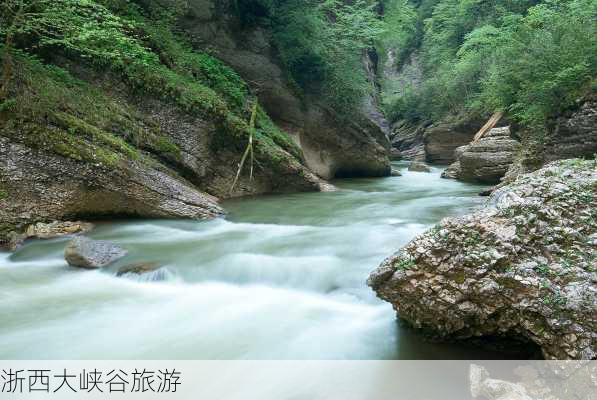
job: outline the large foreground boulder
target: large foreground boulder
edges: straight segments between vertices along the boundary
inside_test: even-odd
[[[64,255],[66,260],[70,266],[81,268],[92,269],[102,268],[111,264],[126,255],[127,251],[117,245],[110,242],[93,240],[85,237],[77,237],[68,243],[65,249]]]
[[[464,217],[446,219],[432,229],[416,238],[372,273],[368,282],[380,297],[393,305],[399,316],[415,326],[432,332],[441,337],[463,339],[486,336],[522,339],[537,344],[547,359],[593,359],[597,358],[597,227],[595,215],[595,199],[597,195],[597,164],[593,161],[567,160],[553,163],[536,172],[520,176],[517,180],[491,194],[487,207]]]

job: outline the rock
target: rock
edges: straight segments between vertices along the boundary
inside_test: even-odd
[[[93,229],[94,225],[90,223],[78,221],[74,222],[64,221],[55,221],[51,223],[39,223],[30,225],[26,228],[25,233],[28,239],[29,238],[50,239],[67,235],[72,235],[78,233],[87,233]]]
[[[470,368],[470,384],[471,394],[475,399],[479,398],[489,400],[533,400],[533,398],[528,395],[524,385],[501,380],[491,379],[486,369],[480,366],[473,364]]]
[[[127,251],[115,244],[105,241],[98,241],[83,237],[77,237],[69,242],[66,247],[64,253],[65,259],[70,266],[89,269],[95,269],[104,267],[127,255]]]
[[[391,172],[391,176],[395,177],[399,177],[402,176],[402,173],[398,170],[394,168],[392,168]]]
[[[515,181],[493,192],[486,207],[467,216],[445,219],[436,227],[414,239],[371,274],[368,282],[379,297],[391,303],[399,316],[417,328],[433,332],[440,337],[462,339],[490,336],[524,340],[539,347],[546,359],[597,359],[597,288],[596,249],[590,237],[597,231],[597,221],[594,217],[594,200],[597,195],[597,169],[594,161],[567,160],[550,164],[535,172],[519,176]]]
[[[203,219],[212,218],[225,214],[218,204],[218,199],[200,191],[172,170],[154,164],[124,160],[115,168],[89,161],[81,161],[27,146],[15,139],[0,136],[0,171],[1,185],[9,196],[0,197],[0,220],[5,228],[0,227],[0,242],[12,232],[19,237],[31,224],[30,233],[43,236],[58,232],[62,227],[68,231],[75,229],[74,225],[67,226],[53,225],[38,227],[37,222],[50,220],[67,221],[73,216],[99,216],[112,215],[154,218],[180,218]],[[5,247],[10,241],[5,241]]]
[[[557,118],[552,129],[548,131],[544,147],[544,158],[547,162],[555,160],[578,157],[591,158],[597,153],[597,100],[593,97],[580,100],[576,109]]]
[[[424,141],[426,161],[430,163],[445,164],[449,164],[455,161],[455,151],[458,147],[466,145],[470,143],[482,125],[481,121],[473,118],[460,116],[443,121],[426,128],[424,135]]]
[[[520,144],[517,140],[510,138],[510,129],[507,127],[491,129],[484,137],[473,143],[458,149],[456,155],[458,158],[458,166],[453,165],[450,168],[456,172],[456,176],[459,180],[484,183],[499,183],[513,163],[515,154],[520,150]]]
[[[585,361],[573,361],[567,360],[546,362],[542,361],[528,361],[521,365],[517,366],[518,363],[510,363],[511,369],[504,375],[505,370],[500,371],[501,378],[508,377],[511,381],[491,378],[489,371],[481,365],[472,364],[469,371],[470,393],[474,399],[493,400],[522,400],[543,399],[547,400],[592,399],[591,393],[595,392],[597,368],[594,363],[589,363]],[[488,366],[495,367],[489,362]]]
[[[390,159],[393,161],[398,161],[403,159],[403,156],[400,150],[396,148],[391,148],[390,151]]]
[[[158,263],[152,262],[141,262],[139,263],[131,264],[120,268],[117,273],[118,277],[128,274],[135,274],[140,275],[153,272],[163,267]]]
[[[425,161],[425,152],[423,140],[423,136],[425,131],[425,125],[414,126],[404,121],[400,121],[392,126],[391,147],[392,145],[390,156],[394,159],[414,160],[419,161]]]
[[[26,227],[23,233],[12,232],[6,246],[9,251],[15,251],[18,247],[22,245],[24,241],[30,238],[49,239],[80,233],[86,233],[93,229],[93,224],[79,221],[75,222],[65,221],[56,221],[49,223],[45,223],[39,222]]]
[[[441,177],[445,179],[457,179],[461,171],[460,161],[457,161],[453,163],[447,168],[442,172]]]
[[[408,169],[409,171],[420,172],[427,172],[427,173],[431,172],[431,168],[424,164],[424,163],[416,161],[414,161],[409,165]]]

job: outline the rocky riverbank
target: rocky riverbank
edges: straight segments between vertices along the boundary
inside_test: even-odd
[[[446,219],[432,229],[416,238],[396,254],[386,260],[369,278],[369,284],[381,298],[391,303],[400,317],[414,326],[444,338],[466,339],[494,336],[527,341],[540,347],[544,357],[550,359],[593,359],[597,357],[597,268],[597,223],[594,204],[597,193],[597,165],[595,161],[567,160],[552,163],[535,172],[523,175],[492,194],[484,209],[463,217]]]

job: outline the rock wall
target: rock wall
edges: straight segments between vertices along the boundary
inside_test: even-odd
[[[451,118],[432,125],[426,129],[424,136],[424,142],[426,158],[426,162],[441,164],[449,164],[455,161],[454,153],[457,148],[468,144],[473,140],[474,136],[483,125],[482,120],[472,117],[464,117],[460,116]]]
[[[209,49],[218,57],[234,68],[258,94],[260,102],[275,122],[292,136],[302,149],[308,167],[322,177],[327,179],[337,176],[388,176],[391,170],[388,155],[390,145],[387,136],[383,131],[385,122],[372,99],[363,99],[363,110],[348,121],[336,119],[334,111],[323,105],[318,97],[306,93],[303,98],[299,98],[277,60],[276,51],[271,42],[271,34],[266,27],[258,25],[242,26],[237,17],[230,13],[231,1],[189,0],[190,10],[181,23],[196,47]],[[375,63],[366,58],[365,68],[371,69]]]
[[[151,218],[181,218],[204,219],[217,217],[225,212],[217,205],[217,198],[202,192],[171,170],[163,167],[133,161],[122,163],[118,169],[109,168],[103,165],[78,161],[29,147],[0,136],[0,186],[2,194],[0,198],[0,247],[9,245],[9,232],[22,230],[29,224],[40,221],[65,220],[87,217],[141,216]]]
[[[379,297],[391,303],[399,316],[417,328],[424,329],[444,338],[468,339],[486,336],[498,336],[533,342],[540,347],[546,359],[597,359],[597,268],[597,226],[594,205],[597,194],[597,163],[575,159],[552,163],[540,170],[520,177],[492,194],[486,207],[472,214],[458,218],[448,218],[432,229],[416,238],[372,273],[368,282]]]
[[[548,134],[545,140],[544,151],[544,157],[546,162],[561,159],[579,157],[592,158],[597,152],[597,101],[593,98],[589,98],[581,101],[577,109],[569,112],[556,119],[553,127]]]

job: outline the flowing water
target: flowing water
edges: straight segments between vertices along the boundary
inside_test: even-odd
[[[430,343],[398,323],[390,305],[377,299],[365,283],[369,272],[388,256],[443,217],[464,213],[480,203],[478,187],[440,178],[438,168],[430,174],[405,171],[400,163],[395,165],[403,169],[404,176],[379,179],[356,179],[334,182],[341,190],[330,193],[314,193],[259,197],[223,202],[229,217],[207,222],[149,220],[101,223],[89,236],[116,242],[129,250],[129,256],[107,269],[99,271],[80,271],[68,267],[62,258],[66,239],[29,242],[15,254],[0,254],[0,359],[380,359],[485,358],[493,354],[463,345]],[[117,277],[116,272],[120,266],[139,261],[154,261],[165,267],[157,273],[143,278]]]

